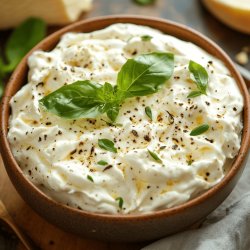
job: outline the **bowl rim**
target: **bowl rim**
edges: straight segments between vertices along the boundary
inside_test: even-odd
[[[46,203],[53,207],[56,207],[67,212],[76,214],[80,216],[104,219],[106,220],[133,221],[141,219],[148,220],[155,218],[166,217],[179,213],[198,205],[215,195],[229,183],[241,168],[243,163],[246,158],[250,143],[250,131],[249,127],[250,121],[250,100],[247,88],[241,76],[231,60],[223,50],[216,44],[208,38],[197,31],[182,24],[167,20],[168,19],[134,15],[111,15],[109,16],[101,16],[76,22],[62,28],[48,36],[33,48],[21,61],[10,78],[5,90],[1,105],[0,126],[1,135],[0,138],[1,145],[0,149],[4,162],[8,162],[5,166],[7,172],[12,171],[21,179],[22,185],[26,185],[31,190],[37,194]],[[223,58],[223,62],[227,64],[229,71],[233,74],[239,88],[244,99],[244,111],[243,109],[244,122],[241,145],[240,149],[236,157],[230,170],[220,182],[206,191],[202,194],[184,203],[171,208],[162,209],[145,213],[123,214],[109,214],[99,213],[82,210],[59,203],[48,196],[44,193],[30,181],[24,175],[21,169],[15,159],[11,151],[10,145],[7,138],[8,123],[10,111],[9,102],[11,98],[20,88],[16,91],[12,91],[16,79],[20,73],[24,74],[27,66],[27,60],[30,54],[36,50],[40,49],[48,42],[56,38],[56,45],[63,33],[70,32],[80,32],[82,26],[95,22],[112,21],[112,23],[104,26],[106,27],[115,23],[136,23],[135,20],[145,22],[145,26],[151,26],[151,22],[169,26],[176,29],[191,33],[191,35],[201,40],[212,47]],[[96,31],[103,28],[95,29]]]

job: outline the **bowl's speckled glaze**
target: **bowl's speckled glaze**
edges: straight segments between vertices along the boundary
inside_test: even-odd
[[[185,26],[161,19],[132,16],[106,16],[79,22],[66,27],[49,36],[40,43],[30,52],[25,57],[19,65],[11,77],[5,91],[1,106],[1,135],[0,139],[1,143],[1,153],[9,176],[13,184],[19,193],[30,206],[44,218],[67,231],[79,234],[87,237],[109,241],[141,241],[157,239],[166,235],[175,233],[191,226],[205,218],[213,210],[222,203],[224,199],[228,196],[236,184],[244,168],[247,158],[250,142],[250,108],[249,110],[250,103],[248,91],[242,78],[229,58],[219,47],[210,40],[197,32]],[[243,114],[244,124],[241,148],[229,172],[221,182],[200,196],[176,207],[146,214],[134,215],[112,215],[91,213],[79,210],[57,203],[45,195],[24,176],[13,156],[7,139],[8,121],[10,113],[9,100],[26,82],[28,69],[27,62],[28,56],[35,50],[51,50],[58,42],[62,34],[72,31],[77,32],[89,32],[103,28],[114,23],[120,23],[132,23],[142,25],[146,25],[160,30],[163,32],[194,43],[201,47],[211,54],[222,60],[228,68],[235,79],[239,87],[244,98],[245,105]]]

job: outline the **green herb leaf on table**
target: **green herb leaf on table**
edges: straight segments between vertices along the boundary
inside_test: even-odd
[[[204,124],[202,125],[197,127],[191,131],[190,135],[193,136],[197,136],[204,133],[205,132],[209,129],[209,125],[208,124]]]
[[[148,149],[148,152],[152,158],[156,161],[160,163],[162,163],[162,161],[157,154],[153,152]]]
[[[121,210],[123,206],[123,202],[124,202],[122,197],[119,197],[114,200],[118,201],[118,205]]]
[[[12,71],[26,54],[30,50],[39,42],[45,37],[46,31],[46,25],[44,21],[40,19],[36,18],[30,18],[25,21],[18,27],[14,30],[7,42],[6,47],[6,57],[9,63],[6,68],[8,72]]]
[[[173,74],[174,62],[174,58],[173,54],[157,52],[148,54],[140,55],[133,59],[129,59],[122,67],[118,74],[117,81],[117,85],[113,86],[107,82],[103,85],[86,80],[84,81],[78,81],[62,87],[46,96],[40,100],[40,104],[45,110],[61,117],[69,119],[84,118],[95,118],[104,113],[106,113],[109,119],[114,123],[119,113],[120,106],[125,99],[136,96],[144,96],[157,92],[160,88]]]
[[[3,85],[4,80],[7,76],[10,73],[14,70],[17,65],[26,54],[28,52],[39,42],[45,37],[46,33],[46,25],[44,21],[38,18],[30,18],[21,23],[12,33],[7,41],[5,49],[5,57],[8,63],[4,63],[3,59],[0,57],[0,82],[1,86],[0,97],[2,96],[4,86]]]
[[[87,175],[87,179],[92,182],[94,182],[93,178],[91,177],[93,176]]]
[[[205,68],[199,64],[191,60],[189,63],[189,70],[191,73],[195,81],[195,83],[198,89],[197,91],[192,91],[188,96],[188,98],[191,98],[196,97],[203,94],[206,95],[206,91],[208,86],[208,74]]]
[[[143,35],[142,37],[141,35],[141,40],[147,42],[145,41],[150,41],[153,37],[149,35]]]
[[[105,160],[101,160],[96,163],[99,165],[104,166],[108,165],[108,162],[104,161]]]
[[[115,153],[117,153],[117,148],[115,148],[114,144],[111,140],[107,139],[99,139],[98,142],[99,147],[105,150]]]
[[[148,106],[146,107],[145,108],[145,112],[148,117],[152,120],[153,120],[152,115],[152,111],[150,107]]]

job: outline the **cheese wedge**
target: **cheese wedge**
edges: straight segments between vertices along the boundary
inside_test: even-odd
[[[244,33],[250,34],[250,0],[203,0],[204,5],[220,20],[232,28]]]
[[[39,17],[46,21],[46,23],[51,24],[57,24],[61,25],[69,23],[76,20],[78,18],[82,11],[86,11],[91,8],[92,0],[0,0],[0,29],[5,29],[14,27],[20,24],[24,20],[29,17]]]

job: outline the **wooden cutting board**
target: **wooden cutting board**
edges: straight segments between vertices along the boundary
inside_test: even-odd
[[[5,170],[1,157],[0,158],[0,198],[6,207],[9,213],[18,226],[31,238],[36,245],[42,249],[48,250],[46,249],[73,250],[108,250],[106,249],[114,250],[135,250],[140,249],[148,243],[139,243],[133,244],[125,243],[121,244],[117,243],[109,243],[85,239],[75,235],[65,232],[49,223],[32,210],[22,199],[17,192],[11,183],[9,178]],[[20,246],[19,249],[25,249]]]

